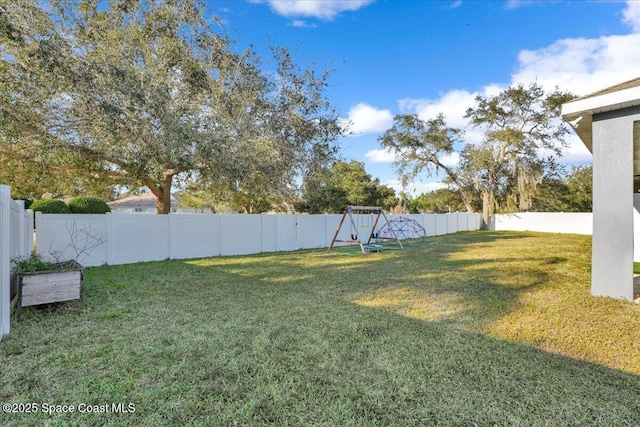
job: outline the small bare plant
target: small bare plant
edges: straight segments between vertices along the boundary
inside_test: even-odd
[[[71,224],[66,224],[66,228],[69,236],[69,242],[63,250],[54,250],[50,247],[49,253],[52,258],[59,262],[66,258],[69,250],[72,252],[74,260],[80,264],[89,256],[92,251],[103,244],[107,241],[107,233],[95,233],[91,224],[85,228],[79,228],[74,219]]]
[[[89,256],[92,251],[106,242],[107,233],[98,234],[93,231],[91,224],[86,228],[78,228],[75,219],[71,224],[67,224],[66,227],[70,238],[70,242],[65,249],[64,252],[70,248],[75,255],[75,260],[81,264],[84,259]]]

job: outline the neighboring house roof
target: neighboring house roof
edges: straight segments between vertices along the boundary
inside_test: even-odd
[[[113,209],[115,210],[156,209],[156,197],[151,193],[144,193],[137,196],[132,196],[106,203]],[[179,197],[172,194],[171,197],[171,205],[172,209],[177,207],[179,203]]]
[[[561,114],[566,121],[570,123],[580,138],[590,151],[592,151],[592,118],[594,114],[610,111],[614,111],[636,106],[640,106],[640,77],[618,84],[568,102],[562,105],[562,110]]]

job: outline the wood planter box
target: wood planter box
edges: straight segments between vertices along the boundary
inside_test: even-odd
[[[18,273],[19,281],[19,291],[18,308],[36,305],[72,300],[82,300],[83,267],[75,261],[63,263],[60,270],[53,270],[33,272],[26,272]]]

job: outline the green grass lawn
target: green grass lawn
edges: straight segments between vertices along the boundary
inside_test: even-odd
[[[0,413],[0,425],[123,425],[426,426],[433,425],[456,426],[613,426],[640,425],[640,304],[590,296],[590,236],[504,232],[470,232],[430,238],[427,245],[363,255],[348,251],[321,250],[91,268],[86,271],[84,308],[73,302],[42,309],[28,309],[0,344],[0,402],[5,403],[38,403],[38,414]],[[42,414],[43,405],[74,405],[75,413]],[[86,413],[87,407],[100,411],[120,402],[133,413]]]

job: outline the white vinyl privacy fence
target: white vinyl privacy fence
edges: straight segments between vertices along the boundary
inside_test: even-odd
[[[495,215],[493,219],[491,228],[495,230],[522,231],[533,231],[557,233],[568,233],[588,235],[592,235],[593,231],[593,216],[591,212],[583,213],[520,213]],[[634,252],[633,256],[634,262],[640,262],[640,195],[635,193],[634,198],[633,220],[634,238]]]
[[[501,214],[495,215],[492,219],[491,229],[495,230],[516,231],[534,231],[556,233],[567,233],[588,235],[592,235],[592,212],[586,212],[582,213],[542,212],[521,212],[523,213]]]
[[[29,255],[33,249],[33,213],[29,210],[24,210],[24,201],[15,201],[10,198],[11,189],[5,185],[0,185],[0,340],[4,335],[9,333],[10,328],[11,288],[12,279],[11,266],[11,259]]]
[[[56,254],[60,259],[76,258],[83,265],[121,264],[168,259],[182,259],[215,256],[238,255],[328,247],[343,215],[274,215],[190,214],[150,215],[130,213],[110,213],[103,215],[36,214],[37,250],[42,255]],[[429,214],[403,215],[415,220],[425,228],[428,236],[432,236],[479,229],[481,222],[480,214],[453,213],[449,214]],[[372,225],[371,216],[363,216],[356,221],[362,235],[370,235]],[[343,227],[340,237],[347,240],[353,232],[350,226]],[[389,220],[400,215],[389,215]]]

